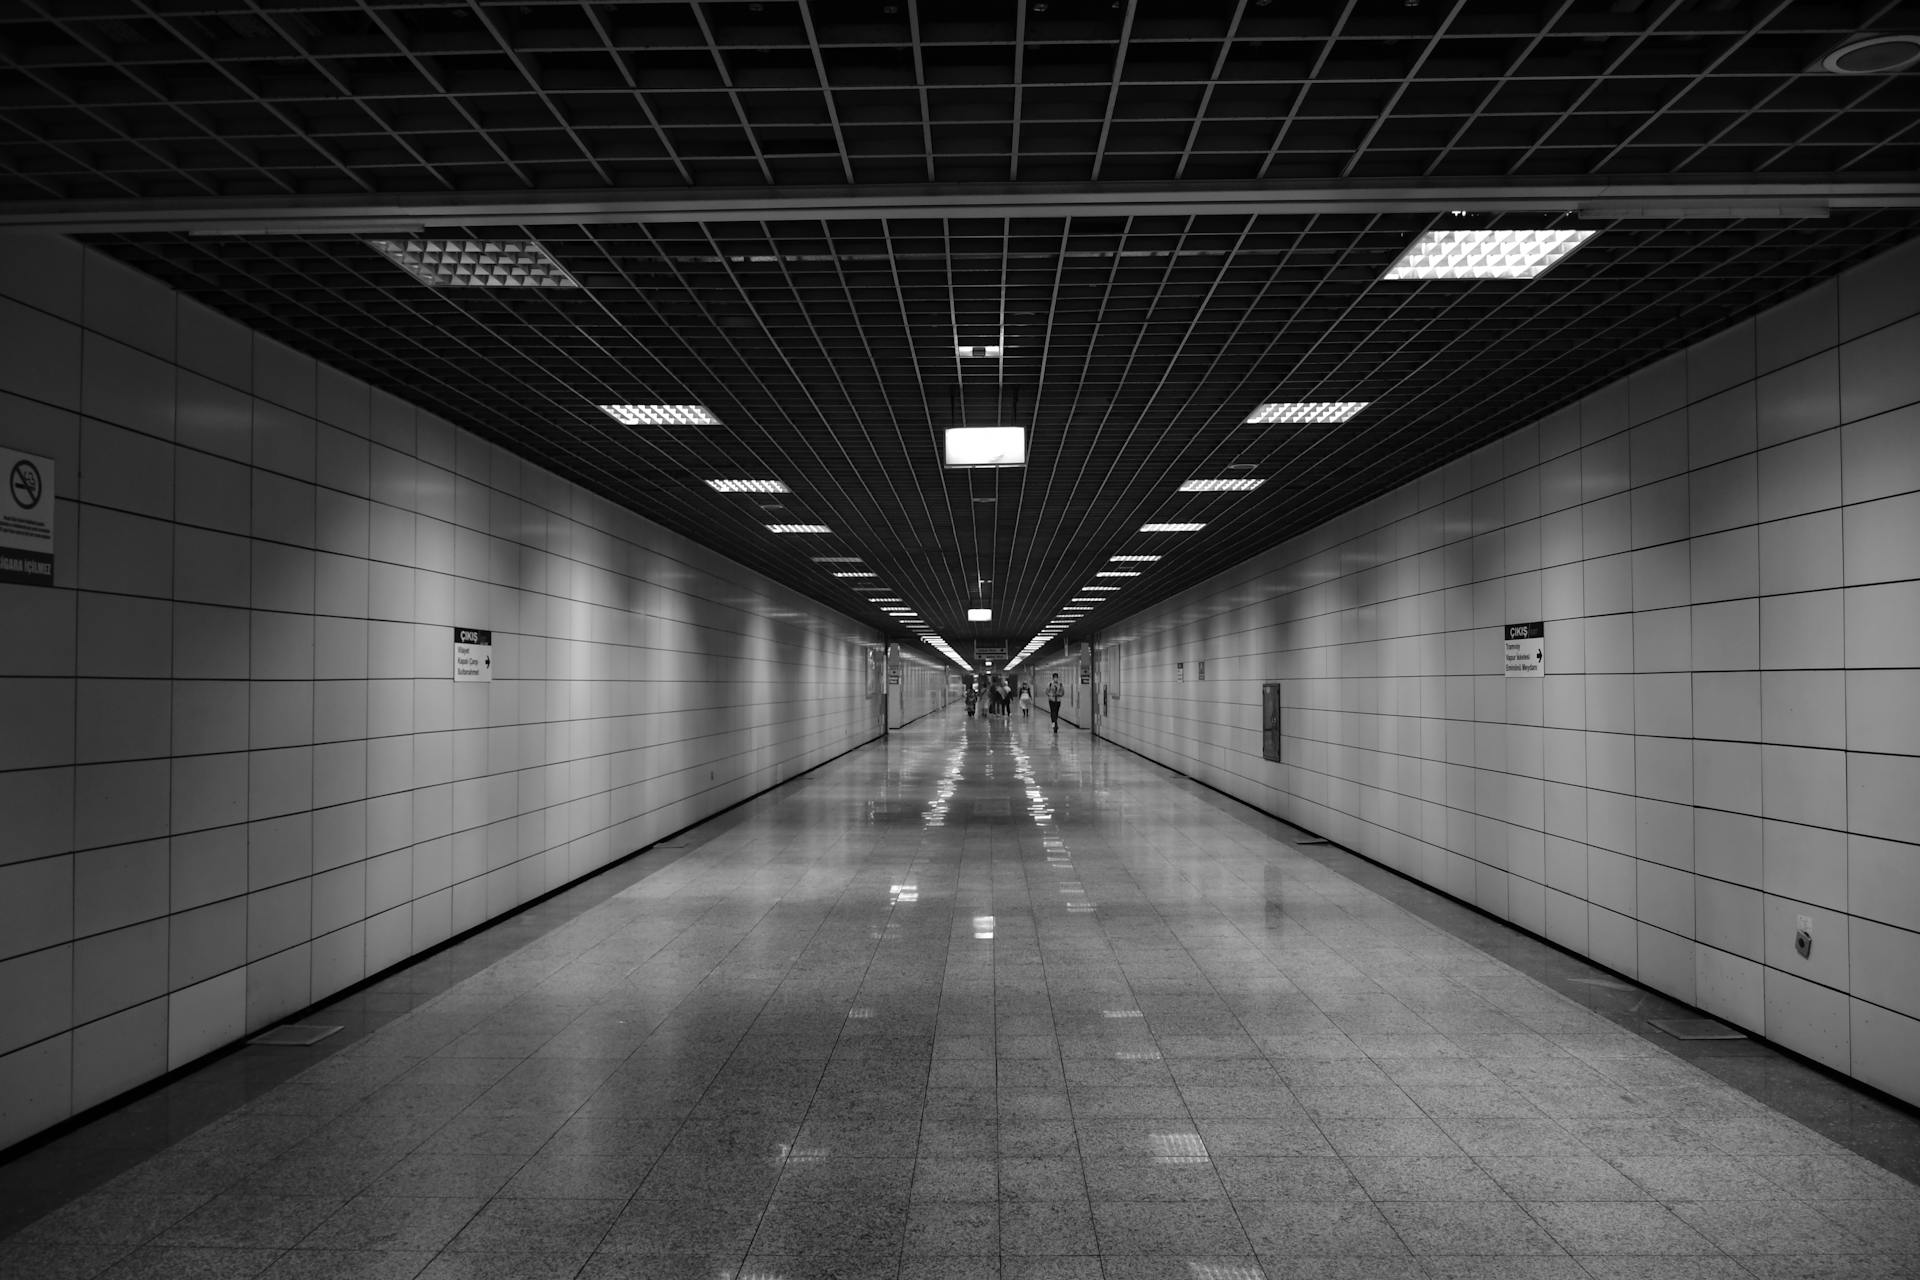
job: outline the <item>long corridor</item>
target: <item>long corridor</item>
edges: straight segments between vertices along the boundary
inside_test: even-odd
[[[5,1277],[552,1277],[797,1280],[813,1277],[1253,1280],[1288,1277],[1890,1277],[1920,1275],[1920,1188],[1363,884],[1288,829],[1079,731],[1050,733],[1044,718],[968,719],[957,708],[932,716],[685,834],[678,857],[652,852],[621,871],[632,881],[0,1243]]]

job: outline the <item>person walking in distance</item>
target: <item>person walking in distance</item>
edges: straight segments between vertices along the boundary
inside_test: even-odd
[[[1051,677],[1045,691],[1052,724],[1052,731],[1058,733],[1059,710],[1066,691],[1057,673]]]
[[[1019,701],[1023,719],[1029,719],[1032,700],[1032,691],[1030,682],[1021,684],[1019,696]]]

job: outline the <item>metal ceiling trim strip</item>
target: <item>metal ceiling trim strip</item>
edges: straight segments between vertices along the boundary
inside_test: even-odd
[[[647,191],[474,193],[397,196],[136,199],[0,201],[0,228],[88,233],[218,230],[259,234],[349,234],[372,227],[714,222],[954,217],[1278,215],[1447,211],[1530,212],[1616,207],[1777,216],[1781,210],[1920,207],[1920,180],[1603,181],[1586,183],[1446,180],[1385,184],[1361,180],[1332,184],[951,184],[716,191],[696,195]]]

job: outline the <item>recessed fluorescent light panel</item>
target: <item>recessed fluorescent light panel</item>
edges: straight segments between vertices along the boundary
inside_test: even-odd
[[[817,563],[846,563],[851,564],[860,563],[862,557],[854,556],[846,556],[833,555],[829,556],[812,556],[812,560]]]
[[[1255,490],[1265,483],[1264,479],[1230,479],[1190,479],[1179,486],[1179,492],[1238,492]]]
[[[945,465],[949,467],[993,467],[1026,465],[1025,428],[1016,426],[947,428],[945,432]]]
[[[1598,232],[1590,229],[1484,230],[1431,230],[1420,237],[1385,271],[1384,280],[1476,279],[1529,279],[1539,276]]]
[[[788,486],[777,480],[721,479],[709,479],[706,483],[715,491],[723,493],[787,493],[791,492]]]
[[[1246,420],[1249,424],[1276,423],[1334,423],[1346,421],[1368,407],[1369,402],[1302,402],[1298,403],[1270,403],[1259,406]]]
[[[969,608],[967,612],[967,621],[974,622],[991,621],[993,617],[991,608]]]
[[[1116,585],[1106,584],[1098,584],[1085,587],[1081,590],[1093,592],[1112,592],[1121,590],[1122,588]]]
[[[375,239],[367,243],[423,283],[436,287],[577,288],[579,283],[537,242],[514,240],[399,240]]]
[[[956,353],[961,358],[1000,358],[1003,353],[1003,348],[998,345],[980,345],[976,346],[956,346]]]
[[[878,575],[873,571],[853,570],[851,571],[833,571],[832,576],[841,579],[872,578]]]
[[[1172,522],[1170,523],[1153,523],[1143,524],[1140,528],[1140,532],[1147,533],[1176,532],[1189,532],[1200,531],[1206,527],[1205,522]]]
[[[599,405],[601,409],[623,425],[631,426],[648,425],[717,425],[720,420],[702,405],[641,404],[637,405]]]
[[[829,526],[818,524],[769,524],[765,526],[769,532],[777,534],[827,534],[832,532]]]
[[[1158,554],[1118,554],[1110,557],[1112,562],[1156,562],[1163,558]]]
[[[1096,576],[1103,578],[1128,578],[1141,576],[1140,571],[1126,570],[1104,570],[1097,572]]]

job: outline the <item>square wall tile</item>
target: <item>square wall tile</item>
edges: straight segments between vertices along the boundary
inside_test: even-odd
[[[1846,826],[1848,775],[1846,752],[1790,746],[1767,746],[1763,748],[1763,813],[1767,818],[1842,831]]]
[[[1920,489],[1920,402],[1842,427],[1842,493],[1847,503],[1862,502]]]
[[[1910,668],[1914,666],[1913,637],[1920,634],[1920,581],[1848,588],[1844,593],[1844,665],[1850,668]],[[1825,600],[1833,593],[1824,593],[1818,598]],[[1835,662],[1818,665],[1841,665]]]
[[[103,932],[167,915],[170,901],[170,858],[168,841],[162,839],[127,845],[81,851],[73,860],[73,927],[76,937]]]
[[[1702,1010],[1731,1024],[1759,1034],[1764,1034],[1764,967],[1755,961],[1706,946],[1695,948],[1696,1001]]]
[[[239,1038],[245,1032],[245,978],[243,970],[235,969],[196,985],[175,991],[170,995],[168,1023],[169,1038],[168,1069],[177,1069]]]
[[[83,415],[168,441],[175,437],[175,368],[172,364],[95,333],[85,333],[82,342],[84,371],[79,407]]]
[[[1857,999],[1851,1000],[1851,1073],[1861,1082],[1903,1098],[1910,1098],[1920,1093],[1920,1021]]]
[[[0,1143],[12,1145],[71,1115],[71,1036],[63,1033],[10,1053],[0,1054]]]
[[[0,865],[0,959],[70,941],[73,933],[73,859],[68,855]]]
[[[155,919],[133,926],[76,940],[73,949],[73,1022],[84,1023],[166,994],[167,920]]]
[[[1909,930],[1920,930],[1920,845],[1854,835],[1848,838],[1849,908],[1856,915]]]
[[[1762,957],[1765,916],[1763,896],[1757,890],[1704,877],[1697,878],[1694,890],[1696,916],[1695,937],[1710,946],[1754,961]]]
[[[1850,1060],[1848,1043],[1850,1010],[1846,994],[1770,967],[1765,972],[1765,1035],[1786,1047],[1844,1073]]]
[[[175,913],[205,905],[244,893],[247,887],[248,855],[248,832],[244,825],[226,827],[174,836],[169,840],[170,910]]]
[[[1768,894],[1816,904],[1842,913],[1847,909],[1848,857],[1846,838],[1842,832],[1769,820],[1763,823],[1764,874],[1762,886]]]
[[[1692,602],[1696,603],[1750,597],[1759,594],[1760,568],[1759,529],[1748,527],[1693,538],[1687,545],[1690,557],[1689,578]]]
[[[1836,506],[1840,503],[1840,442],[1838,429],[1825,431],[1760,451],[1758,457],[1759,519],[1766,521]]]
[[[88,504],[164,520],[173,517],[173,465],[176,451],[169,442],[92,419],[81,420],[81,495]]]
[[[1765,597],[1760,602],[1760,665],[1768,669],[1807,669],[1841,667],[1847,660],[1843,621],[1851,611],[1841,592],[1827,591]]]
[[[1846,704],[1846,746],[1853,751],[1920,756],[1920,674],[1911,669],[1867,670],[1845,672]]]
[[[1831,349],[1760,377],[1756,386],[1760,447],[1764,448],[1838,426],[1840,422],[1840,386],[1838,353]]]
[[[1757,519],[1759,486],[1756,457],[1747,455],[1693,471],[1689,476],[1689,499],[1690,531],[1694,536],[1752,525]]]
[[[125,844],[167,834],[169,807],[169,763],[165,759],[80,766],[75,772],[75,843],[79,849]]]
[[[67,1029],[72,1024],[73,984],[73,946],[62,944],[0,961],[0,1053],[7,1053]]]
[[[1758,889],[1763,881],[1763,823],[1758,817],[1696,809],[1694,843],[1695,870],[1698,874]]]
[[[1920,402],[1920,366],[1910,356],[1920,342],[1920,317],[1914,317],[1849,341],[1841,349],[1841,400],[1842,420],[1851,422]]]
[[[167,1000],[157,998],[74,1029],[73,1035],[73,1106],[77,1112],[109,1100],[166,1072]]]
[[[1842,748],[1846,746],[1846,717],[1845,672],[1835,671],[1766,671],[1761,677],[1763,741],[1788,745]]]
[[[1850,921],[1847,936],[1850,953],[1851,990],[1854,995],[1910,1017],[1920,1017],[1920,933],[1867,920]],[[1816,933],[1816,949],[1824,939]]]
[[[1859,834],[1904,841],[1912,839],[1920,829],[1920,757],[1863,753],[1850,753],[1847,758],[1846,828]]]
[[[1761,749],[1757,743],[1696,740],[1691,742],[1692,757],[1693,803],[1704,807],[1738,813],[1758,815],[1761,811],[1762,782]]]
[[[232,388],[247,391],[251,386],[251,333],[244,325],[192,299],[180,297],[177,301],[177,357],[181,366]]]
[[[81,514],[78,542],[79,586],[89,591],[164,598],[173,594],[173,549],[174,527],[168,522],[132,515],[106,508],[86,507]]]
[[[1854,585],[1920,578],[1920,491],[1851,506],[1844,511],[1845,584]]]

